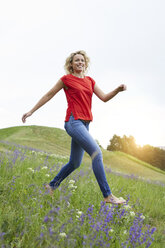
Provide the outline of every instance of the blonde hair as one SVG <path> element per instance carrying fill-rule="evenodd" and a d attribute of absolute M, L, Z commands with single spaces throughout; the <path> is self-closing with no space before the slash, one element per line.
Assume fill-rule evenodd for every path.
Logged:
<path fill-rule="evenodd" d="M 84 57 L 85 61 L 85 70 L 84 74 L 85 73 L 89 65 L 90 60 L 85 51 L 81 50 L 78 51 L 73 53 L 71 53 L 69 57 L 68 56 L 65 62 L 64 68 L 67 74 L 72 74 L 73 72 L 72 64 L 73 58 L 76 54 L 80 54 Z"/>

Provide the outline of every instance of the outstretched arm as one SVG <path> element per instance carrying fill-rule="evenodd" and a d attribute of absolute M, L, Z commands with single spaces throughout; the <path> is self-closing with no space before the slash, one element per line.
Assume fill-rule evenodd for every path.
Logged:
<path fill-rule="evenodd" d="M 124 91 L 127 89 L 126 86 L 127 85 L 122 84 L 112 91 L 106 94 L 95 84 L 94 88 L 94 92 L 97 97 L 101 100 L 105 102 L 109 101 L 111 99 L 119 93 L 119 92 Z"/>
<path fill-rule="evenodd" d="M 59 80 L 52 89 L 47 92 L 38 102 L 29 112 L 25 113 L 22 117 L 22 122 L 24 123 L 26 122 L 26 118 L 30 116 L 38 109 L 46 103 L 56 94 L 64 87 L 64 83 L 60 80 Z"/>

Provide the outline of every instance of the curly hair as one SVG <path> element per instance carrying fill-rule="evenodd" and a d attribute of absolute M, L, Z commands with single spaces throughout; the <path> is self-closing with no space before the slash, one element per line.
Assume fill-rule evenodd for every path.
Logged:
<path fill-rule="evenodd" d="M 81 50 L 77 51 L 73 53 L 71 53 L 69 57 L 68 56 L 65 62 L 64 68 L 67 74 L 72 74 L 73 72 L 72 64 L 73 58 L 76 54 L 80 54 L 83 55 L 83 56 L 85 60 L 85 71 L 86 71 L 89 65 L 90 60 L 85 51 Z"/>

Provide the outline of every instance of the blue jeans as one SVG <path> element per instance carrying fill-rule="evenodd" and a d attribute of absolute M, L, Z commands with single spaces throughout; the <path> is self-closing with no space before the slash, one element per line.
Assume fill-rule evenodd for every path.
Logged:
<path fill-rule="evenodd" d="M 102 153 L 99 146 L 89 133 L 89 123 L 82 120 L 75 120 L 73 116 L 71 114 L 69 121 L 65 123 L 65 128 L 68 134 L 72 137 L 71 146 L 71 151 L 70 158 L 69 162 L 65 165 L 64 165 L 60 171 L 50 183 L 49 185 L 54 189 L 58 187 L 63 180 L 71 173 L 80 166 L 85 151 L 91 156 L 92 160 L 92 168 L 100 188 L 104 197 L 106 197 L 111 194 L 111 191 L 106 179 L 106 177 L 103 164 Z"/>

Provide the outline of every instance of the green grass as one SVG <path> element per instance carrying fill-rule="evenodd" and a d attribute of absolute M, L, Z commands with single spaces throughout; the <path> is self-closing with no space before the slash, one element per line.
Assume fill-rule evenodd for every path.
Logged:
<path fill-rule="evenodd" d="M 70 148 L 70 139 L 63 130 L 44 127 L 17 127 L 0 130 L 0 140 L 11 142 L 7 144 L 0 143 L 0 243 L 2 247 L 24 248 L 35 247 L 47 248 L 60 247 L 99 247 L 110 244 L 110 247 L 122 247 L 122 242 L 124 242 L 130 237 L 129 233 L 139 213 L 146 217 L 141 224 L 142 228 L 141 230 L 147 238 L 147 232 L 156 226 L 156 230 L 152 236 L 155 239 L 150 247 L 163 248 L 165 241 L 165 214 L 164 210 L 165 202 L 165 189 L 163 185 L 165 177 L 164 172 L 157 170 L 153 167 L 123 153 L 103 151 L 104 160 L 107 168 L 107 178 L 113 193 L 118 196 L 121 196 L 127 199 L 130 208 L 120 219 L 120 216 L 125 207 L 115 208 L 109 206 L 107 210 L 103 208 L 104 213 L 100 211 L 101 203 L 103 198 L 91 168 L 91 163 L 87 154 L 80 168 L 71 174 L 60 186 L 54 193 L 53 198 L 45 192 L 44 185 L 52 179 L 60 169 L 68 160 L 68 156 Z M 113 222 L 105 222 L 106 216 L 106 211 L 113 213 Z M 24 147 L 14 145 L 13 143 L 31 147 L 46 151 L 46 152 L 37 152 Z M 74 179 L 77 189 L 69 188 L 69 180 Z M 136 245 L 129 241 L 128 247 L 146 247 L 146 243 L 144 244 Z M 77 217 L 80 210 L 84 215 L 84 222 L 82 225 L 82 219 Z M 93 209 L 89 215 L 89 204 L 93 205 Z M 109 235 L 106 234 L 106 229 L 102 230 L 105 224 L 108 229 Z M 67 238 L 60 236 L 60 233 L 65 233 Z M 146 180 L 139 180 L 136 176 L 142 177 Z M 136 215 L 131 217 L 131 212 Z M 112 172 L 108 171 L 111 167 Z M 65 142 L 60 141 L 62 138 Z M 150 228 L 146 227 L 150 224 Z"/>

